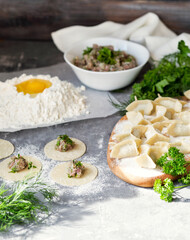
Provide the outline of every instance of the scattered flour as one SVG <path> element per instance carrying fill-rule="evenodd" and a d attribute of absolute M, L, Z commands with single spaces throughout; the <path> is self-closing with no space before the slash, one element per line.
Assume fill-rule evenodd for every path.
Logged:
<path fill-rule="evenodd" d="M 98 148 L 101 149 L 103 148 L 103 139 L 104 141 L 103 137 L 99 139 L 98 142 Z"/>
<path fill-rule="evenodd" d="M 85 96 L 81 95 L 81 91 L 85 91 L 85 87 L 76 88 L 70 83 L 66 81 L 62 81 L 57 77 L 50 77 L 50 75 L 40 75 L 34 76 L 24 74 L 17 78 L 14 78 L 5 82 L 0 82 L 0 130 L 15 129 L 20 129 L 24 128 L 29 127 L 52 124 L 56 124 L 64 121 L 65 118 L 71 118 L 87 113 L 86 109 Z M 37 94 L 37 96 L 32 98 L 29 94 L 24 95 L 23 92 L 18 93 L 16 89 L 15 85 L 33 78 L 47 80 L 51 82 L 52 86 L 46 89 L 41 93 Z"/>

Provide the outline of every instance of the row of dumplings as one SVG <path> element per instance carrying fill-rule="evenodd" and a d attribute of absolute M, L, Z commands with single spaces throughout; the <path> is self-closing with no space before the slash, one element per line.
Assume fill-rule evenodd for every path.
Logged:
<path fill-rule="evenodd" d="M 176 147 L 185 154 L 190 154 L 189 144 L 190 146 L 190 105 L 187 101 L 183 101 L 167 97 L 159 97 L 153 101 L 149 100 L 137 100 L 133 102 L 126 108 L 127 112 L 126 115 L 127 119 L 120 122 L 116 125 L 110 146 L 111 152 L 109 157 L 118 159 L 136 157 L 134 158 L 141 167 L 150 168 L 155 168 L 156 166 L 155 162 L 163 153 L 167 152 L 170 147 Z"/>

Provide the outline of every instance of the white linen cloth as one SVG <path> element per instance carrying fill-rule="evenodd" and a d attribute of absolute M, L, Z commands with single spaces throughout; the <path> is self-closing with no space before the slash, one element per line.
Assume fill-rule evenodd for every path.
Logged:
<path fill-rule="evenodd" d="M 177 45 L 180 40 L 184 40 L 190 48 L 190 34 L 183 33 L 178 36 L 165 25 L 159 18 L 156 14 L 150 12 L 127 24 L 121 24 L 109 21 L 107 21 L 98 25 L 90 27 L 80 26 L 73 26 L 61 29 L 52 33 L 52 38 L 55 44 L 60 51 L 64 52 L 69 49 L 78 42 L 83 41 L 90 38 L 99 37 L 106 37 L 106 36 L 129 40 L 142 44 L 146 46 L 150 52 L 151 56 L 154 60 L 159 60 L 165 55 L 177 51 Z"/>

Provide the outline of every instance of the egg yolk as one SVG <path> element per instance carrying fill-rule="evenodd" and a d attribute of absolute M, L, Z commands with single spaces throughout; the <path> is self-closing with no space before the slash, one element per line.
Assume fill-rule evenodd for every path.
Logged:
<path fill-rule="evenodd" d="M 17 92 L 23 92 L 25 94 L 35 94 L 42 93 L 45 89 L 50 87 L 53 84 L 50 81 L 41 79 L 29 79 L 29 80 L 22 82 L 16 85 L 15 85 L 17 89 Z"/>

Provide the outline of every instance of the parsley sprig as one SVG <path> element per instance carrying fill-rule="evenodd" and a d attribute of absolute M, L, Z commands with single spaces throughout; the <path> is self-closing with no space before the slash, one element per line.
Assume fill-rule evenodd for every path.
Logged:
<path fill-rule="evenodd" d="M 168 178 L 162 181 L 161 179 L 156 179 L 154 183 L 154 191 L 160 194 L 160 198 L 165 201 L 170 202 L 174 199 L 173 198 L 178 196 L 177 191 L 178 190 L 185 187 L 190 186 L 190 172 L 187 172 L 187 166 L 190 165 L 190 161 L 186 161 L 183 153 L 181 153 L 176 147 L 173 147 L 169 148 L 168 153 L 166 153 L 158 159 L 156 163 L 157 165 L 162 167 L 164 173 L 169 174 L 173 176 L 183 176 L 177 181 L 183 185 L 175 186 L 172 180 Z"/>
<path fill-rule="evenodd" d="M 84 50 L 83 51 L 83 55 L 89 54 L 93 49 L 94 48 L 88 47 Z"/>
<path fill-rule="evenodd" d="M 168 151 L 168 153 L 166 153 L 157 160 L 156 164 L 161 167 L 163 168 L 163 172 L 170 175 L 175 176 L 187 174 L 187 170 L 186 168 L 189 164 L 190 166 L 190 161 L 186 161 L 183 153 L 182 153 L 175 147 L 170 147 Z"/>

